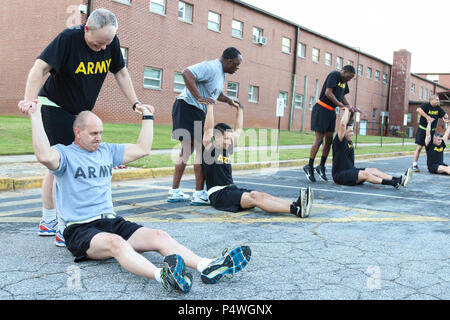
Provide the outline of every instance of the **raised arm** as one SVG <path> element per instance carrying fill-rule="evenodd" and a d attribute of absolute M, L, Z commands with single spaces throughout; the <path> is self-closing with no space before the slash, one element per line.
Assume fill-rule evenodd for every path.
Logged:
<path fill-rule="evenodd" d="M 443 136 L 443 140 L 446 145 L 450 134 L 450 125 L 447 124 L 447 128 Z"/>
<path fill-rule="evenodd" d="M 350 117 L 350 109 L 346 107 L 342 109 L 343 111 L 340 122 L 338 128 L 337 132 L 339 141 L 342 141 L 345 135 L 347 127 Z"/>
<path fill-rule="evenodd" d="M 243 106 L 239 104 L 239 106 L 236 106 L 237 112 L 235 124 L 232 136 L 234 146 L 235 145 L 237 145 L 237 143 L 242 132 L 243 128 L 243 111 L 244 107 Z"/>
<path fill-rule="evenodd" d="M 41 109 L 41 105 L 37 103 L 36 99 L 30 109 L 28 109 L 28 113 L 30 117 L 31 122 L 32 134 L 32 140 L 34 151 L 38 161 L 49 169 L 51 170 L 55 170 L 59 167 L 60 161 L 60 156 L 59 152 L 55 149 L 51 148 L 49 141 L 45 132 L 44 127 L 42 121 Z"/>
<path fill-rule="evenodd" d="M 207 149 L 209 148 L 211 143 L 211 139 L 213 135 L 214 121 L 214 108 L 212 104 L 208 104 L 207 106 L 207 110 L 205 122 L 204 126 L 203 143 L 204 147 Z"/>
<path fill-rule="evenodd" d="M 429 117 L 428 119 L 427 117 L 428 124 L 427 122 L 426 135 L 425 140 L 425 144 L 427 147 L 431 140 L 431 125 L 434 120 L 433 118 Z"/>
<path fill-rule="evenodd" d="M 135 110 L 143 115 L 142 122 L 141 130 L 136 144 L 125 144 L 124 156 L 123 161 L 124 164 L 137 160 L 150 154 L 153 140 L 153 124 L 154 122 L 153 117 L 154 109 L 152 106 L 144 105 L 138 105 Z"/>

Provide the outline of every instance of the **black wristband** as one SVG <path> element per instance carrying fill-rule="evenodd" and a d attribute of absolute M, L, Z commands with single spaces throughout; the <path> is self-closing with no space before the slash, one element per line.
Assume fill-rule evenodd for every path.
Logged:
<path fill-rule="evenodd" d="M 142 120 L 154 120 L 154 116 L 152 115 L 144 115 L 142 118 Z"/>
<path fill-rule="evenodd" d="M 135 110 L 137 104 L 141 104 L 142 103 L 138 101 L 134 103 L 132 107 L 135 112 Z"/>

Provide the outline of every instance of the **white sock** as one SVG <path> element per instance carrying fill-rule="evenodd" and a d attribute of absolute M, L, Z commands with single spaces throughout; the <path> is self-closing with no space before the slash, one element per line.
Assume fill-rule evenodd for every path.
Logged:
<path fill-rule="evenodd" d="M 157 268 L 154 273 L 155 279 L 157 282 L 161 283 L 161 276 L 162 268 Z"/>
<path fill-rule="evenodd" d="M 202 257 L 198 263 L 197 267 L 197 271 L 202 272 L 213 260 L 214 259 L 203 258 Z"/>
<path fill-rule="evenodd" d="M 413 162 L 413 166 L 417 166 L 417 162 Z"/>
<path fill-rule="evenodd" d="M 50 222 L 56 219 L 56 209 L 52 209 L 42 208 L 42 220 L 46 222 Z"/>

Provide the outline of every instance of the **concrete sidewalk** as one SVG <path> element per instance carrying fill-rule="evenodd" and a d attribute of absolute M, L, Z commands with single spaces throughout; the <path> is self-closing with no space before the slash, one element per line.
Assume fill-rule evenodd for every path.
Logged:
<path fill-rule="evenodd" d="M 12 191 L 18 189 L 41 188 L 43 178 L 47 170 L 42 164 L 38 163 L 34 154 L 29 155 L 18 155 L 0 156 L 0 191 Z M 174 168 L 172 167 L 146 169 L 129 167 L 113 170 L 113 181 L 136 179 L 154 178 L 173 175 Z M 302 166 L 308 163 L 308 159 L 265 162 L 237 163 L 233 164 L 233 170 L 247 170 L 263 168 L 298 166 Z M 363 159 L 412 155 L 412 152 L 397 152 L 393 153 L 358 155 L 356 159 Z M 309 149 L 311 145 L 289 145 L 279 147 L 280 150 L 291 149 Z M 248 151 L 263 150 L 267 150 L 273 147 L 237 147 L 235 151 L 250 150 Z M 160 150 L 153 150 L 151 154 L 170 154 L 173 152 L 177 153 L 176 149 L 162 149 Z M 193 173 L 193 166 L 187 166 L 185 173 L 188 174 Z M 362 143 L 357 146 L 377 146 L 377 143 Z M 384 144 L 387 145 L 402 145 L 402 143 Z M 405 143 L 405 145 L 412 145 L 412 143 Z"/>

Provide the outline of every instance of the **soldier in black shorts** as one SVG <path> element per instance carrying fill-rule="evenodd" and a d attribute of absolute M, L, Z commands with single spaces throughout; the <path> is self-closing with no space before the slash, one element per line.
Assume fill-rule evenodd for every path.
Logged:
<path fill-rule="evenodd" d="M 444 163 L 444 153 L 450 132 L 450 127 L 448 124 L 450 121 L 446 120 L 447 125 L 448 127 L 443 135 L 437 131 L 433 136 L 431 133 L 432 122 L 437 120 L 432 120 L 428 121 L 426 132 L 425 142 L 427 154 L 427 166 L 430 173 L 441 174 L 450 174 L 450 166 Z"/>
<path fill-rule="evenodd" d="M 390 185 L 397 189 L 407 186 L 411 180 L 412 176 L 412 172 L 411 168 L 408 168 L 405 174 L 398 177 L 393 177 L 374 168 L 356 168 L 354 164 L 354 151 L 352 142 L 353 130 L 353 124 L 350 120 L 351 112 L 349 108 L 344 108 L 342 117 L 339 124 L 337 133 L 332 143 L 333 157 L 332 174 L 334 182 L 341 185 L 352 186 L 364 183 L 365 181 L 376 184 Z"/>
<path fill-rule="evenodd" d="M 431 129 L 431 134 L 433 134 L 438 123 L 437 119 L 441 118 L 445 120 L 444 121 L 448 120 L 448 116 L 443 109 L 439 106 L 439 97 L 436 95 L 431 95 L 429 101 L 429 102 L 423 104 L 415 110 L 420 114 L 419 126 L 416 133 L 415 140 L 415 144 L 417 144 L 417 148 L 414 154 L 412 170 L 415 172 L 420 172 L 420 170 L 417 163 L 422 149 L 425 146 L 426 128 L 429 120 L 437 120 L 432 122 Z"/>
<path fill-rule="evenodd" d="M 301 188 L 299 197 L 296 201 L 292 202 L 272 196 L 266 193 L 254 191 L 237 187 L 233 182 L 232 173 L 231 159 L 233 151 L 233 147 L 237 142 L 242 131 L 243 121 L 243 109 L 241 105 L 236 104 L 237 116 L 234 130 L 226 124 L 220 123 L 214 126 L 213 105 L 208 105 L 204 131 L 203 144 L 205 148 L 203 156 L 203 169 L 209 197 L 212 206 L 219 210 L 232 212 L 236 212 L 251 208 L 257 207 L 269 213 L 291 213 L 301 218 L 305 218 L 309 216 L 311 210 L 313 199 L 313 192 L 310 187 L 306 188 Z"/>
<path fill-rule="evenodd" d="M 314 169 L 324 181 L 328 180 L 326 176 L 325 165 L 330 149 L 335 128 L 336 118 L 335 107 L 348 107 L 354 109 L 356 108 L 351 107 L 345 97 L 349 92 L 348 83 L 355 75 L 355 69 L 350 65 L 346 65 L 341 72 L 337 71 L 332 71 L 327 77 L 323 86 L 319 99 L 313 108 L 311 116 L 311 130 L 315 132 L 315 140 L 311 148 L 310 155 L 309 164 L 303 168 L 307 178 L 311 182 L 315 182 Z M 320 165 L 314 168 L 314 161 L 321 144 L 322 144 L 325 137 L 325 142 L 323 146 Z"/>

